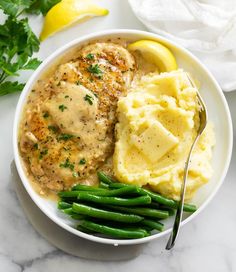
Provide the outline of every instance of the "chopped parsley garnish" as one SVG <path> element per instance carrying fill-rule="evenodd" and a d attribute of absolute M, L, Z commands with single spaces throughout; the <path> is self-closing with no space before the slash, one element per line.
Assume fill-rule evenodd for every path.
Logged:
<path fill-rule="evenodd" d="M 81 85 L 82 84 L 79 80 L 75 82 L 77 86 L 78 85 Z"/>
<path fill-rule="evenodd" d="M 34 149 L 37 150 L 38 150 L 38 143 L 35 143 L 33 146 Z"/>
<path fill-rule="evenodd" d="M 51 125 L 49 125 L 48 128 L 49 130 L 55 133 L 58 131 L 58 127 Z"/>
<path fill-rule="evenodd" d="M 86 94 L 84 98 L 85 102 L 86 100 L 91 106 L 93 103 L 93 99 L 95 99 L 91 96 L 87 94 Z"/>
<path fill-rule="evenodd" d="M 86 57 L 87 59 L 92 60 L 94 59 L 94 55 L 91 53 L 89 53 Z"/>
<path fill-rule="evenodd" d="M 96 98 L 98 98 L 98 96 L 94 91 L 93 93 Z"/>
<path fill-rule="evenodd" d="M 65 98 L 69 98 L 69 95 L 65 95 Z"/>
<path fill-rule="evenodd" d="M 57 139 L 60 140 L 68 140 L 74 137 L 74 135 L 68 134 L 63 134 L 59 135 Z"/>
<path fill-rule="evenodd" d="M 63 113 L 66 108 L 67 110 L 67 108 L 64 104 L 60 104 L 62 105 L 59 105 L 58 109 L 59 107 L 59 111 L 60 109 Z"/>
<path fill-rule="evenodd" d="M 88 71 L 98 77 L 101 78 L 103 73 L 101 69 L 100 69 L 98 64 L 94 64 L 96 65 L 91 65 L 88 67 Z"/>
<path fill-rule="evenodd" d="M 69 168 L 72 172 L 74 169 L 74 165 L 72 162 L 71 164 L 68 157 L 65 162 L 60 164 L 59 166 L 62 168 Z"/>
<path fill-rule="evenodd" d="M 40 161 L 43 157 L 44 156 L 48 154 L 48 149 L 43 149 L 45 150 L 40 151 L 39 157 Z"/>
<path fill-rule="evenodd" d="M 80 165 L 84 165 L 86 162 L 85 158 L 82 158 L 79 162 Z"/>
<path fill-rule="evenodd" d="M 48 118 L 49 117 L 49 113 L 47 112 L 46 111 L 43 115 L 44 118 Z"/>

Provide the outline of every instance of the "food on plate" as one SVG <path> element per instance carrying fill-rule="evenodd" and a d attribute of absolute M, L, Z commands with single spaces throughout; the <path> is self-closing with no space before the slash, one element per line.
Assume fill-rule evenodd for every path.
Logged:
<path fill-rule="evenodd" d="M 134 58 L 127 50 L 120 45 L 112 43 L 95 43 L 84 47 L 79 51 L 79 55 L 74 59 L 58 66 L 51 77 L 39 81 L 33 92 L 29 95 L 20 129 L 20 151 L 30 174 L 39 186 L 40 194 L 46 194 L 50 190 L 55 192 L 67 189 L 79 182 L 93 184 L 97 183 L 90 175 L 96 175 L 96 171 L 112 155 L 114 147 L 114 128 L 116 121 L 116 109 L 117 101 L 120 96 L 126 95 L 127 89 L 133 76 L 134 64 Z"/>
<path fill-rule="evenodd" d="M 140 79 L 126 96 L 119 99 L 117 113 L 118 111 L 118 122 L 116 126 L 116 134 L 117 138 L 115 147 L 113 167 L 116 178 L 121 181 L 127 183 L 142 186 L 149 185 L 153 190 L 171 198 L 179 200 L 185 162 L 190 147 L 196 136 L 199 123 L 199 106 L 197 98 L 197 90 L 191 86 L 185 72 L 181 70 L 179 70 L 168 73 L 146 75 Z M 212 124 L 208 124 L 206 129 L 195 147 L 192 157 L 189 172 L 186 189 L 185 199 L 190 201 L 197 189 L 208 181 L 212 174 L 211 160 L 212 154 L 212 148 L 215 142 Z"/>
<path fill-rule="evenodd" d="M 85 233 L 100 234 L 104 234 L 116 238 L 142 238 L 151 235 L 151 231 L 162 231 L 165 225 L 159 221 L 167 218 L 173 214 L 178 205 L 176 201 L 167 198 L 135 185 L 129 185 L 117 182 L 102 172 L 98 172 L 98 177 L 100 181 L 100 186 L 102 183 L 107 185 L 105 189 L 101 187 L 97 187 L 79 184 L 72 187 L 72 190 L 60 192 L 59 195 L 61 199 L 58 203 L 58 209 L 75 220 L 79 219 L 77 229 Z M 193 213 L 192 212 L 196 211 L 196 206 L 184 203 L 184 211 Z"/>
<path fill-rule="evenodd" d="M 52 35 L 75 23 L 82 22 L 92 17 L 101 16 L 106 16 L 109 12 L 108 10 L 100 7 L 96 5 L 90 0 L 62 0 L 57 4 L 50 9 L 46 15 L 44 25 L 42 31 L 40 35 L 40 39 L 43 40 Z"/>
<path fill-rule="evenodd" d="M 29 95 L 23 113 L 19 129 L 19 148 L 25 169 L 37 192 L 46 197 L 53 195 L 59 196 L 58 208 L 78 222 L 78 230 L 94 234 L 100 234 L 118 238 L 142 238 L 150 235 L 152 231 L 162 231 L 165 225 L 159 220 L 164 220 L 175 213 L 178 203 L 183 176 L 184 164 L 198 129 L 200 108 L 197 98 L 197 89 L 192 87 L 185 71 L 177 68 L 174 56 L 166 47 L 157 42 L 145 40 L 132 43 L 118 38 L 114 40 L 94 41 L 70 52 L 40 78 Z M 205 131 L 195 147 L 189 171 L 185 200 L 189 202 L 200 187 L 208 181 L 212 174 L 211 159 L 213 147 L 215 143 L 213 127 L 209 122 Z M 194 213 L 196 205 L 184 203 L 184 212 Z"/>
<path fill-rule="evenodd" d="M 149 63 L 154 63 L 160 72 L 169 72 L 177 69 L 177 65 L 176 60 L 174 56 L 170 50 L 162 44 L 155 41 L 147 40 L 140 40 L 135 42 L 128 45 L 128 50 L 132 51 L 130 52 L 137 51 L 141 54 L 145 61 Z"/>

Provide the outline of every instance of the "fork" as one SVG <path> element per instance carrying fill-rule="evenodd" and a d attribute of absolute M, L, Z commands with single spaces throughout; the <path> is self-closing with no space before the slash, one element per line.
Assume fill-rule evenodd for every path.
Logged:
<path fill-rule="evenodd" d="M 184 197 L 185 197 L 186 185 L 188 174 L 189 166 L 191 158 L 192 152 L 200 136 L 203 132 L 207 124 L 208 116 L 206 106 L 201 96 L 198 91 L 197 92 L 197 97 L 200 108 L 199 113 L 200 124 L 198 129 L 197 134 L 191 146 L 185 165 L 183 179 L 182 187 L 181 188 L 180 201 L 178 205 L 172 230 L 168 241 L 166 246 L 166 250 L 169 250 L 173 248 L 179 232 L 183 213 Z M 192 87 L 193 87 L 197 90 L 197 88 L 194 82 L 191 78 L 191 77 L 187 72 L 186 75 Z"/>

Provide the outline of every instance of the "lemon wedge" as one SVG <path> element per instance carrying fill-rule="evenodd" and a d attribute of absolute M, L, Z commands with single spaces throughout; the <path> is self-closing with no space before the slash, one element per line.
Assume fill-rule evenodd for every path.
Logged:
<path fill-rule="evenodd" d="M 98 16 L 102 16 L 107 15 L 109 11 L 96 5 L 90 0 L 63 0 L 57 4 L 50 9 L 46 15 L 44 25 L 42 31 L 40 35 L 40 39 L 41 41 L 61 30 L 77 22 L 84 21 L 92 17 Z"/>
<path fill-rule="evenodd" d="M 133 51 L 139 51 L 144 59 L 149 62 L 155 64 L 160 72 L 168 72 L 177 69 L 177 65 L 176 60 L 174 56 L 170 50 L 166 47 L 158 42 L 153 41 L 149 40 L 139 40 L 139 41 L 132 43 L 128 45 L 128 50 Z"/>

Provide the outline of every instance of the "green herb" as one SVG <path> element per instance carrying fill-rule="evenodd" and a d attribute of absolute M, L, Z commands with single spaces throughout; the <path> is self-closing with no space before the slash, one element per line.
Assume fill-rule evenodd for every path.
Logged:
<path fill-rule="evenodd" d="M 27 10 L 27 12 L 35 14 L 39 14 L 42 13 L 44 15 L 56 4 L 62 1 L 60 0 L 33 0 L 28 2 L 32 2 L 30 6 Z M 26 1 L 28 0 L 24 0 Z M 19 3 L 19 0 L 18 1 Z"/>
<path fill-rule="evenodd" d="M 31 1 L 27 0 L 22 1 L 18 0 L 14 0 L 8 1 L 4 0 L 0 0 L 0 9 L 8 16 L 4 24 L 0 25 L 0 96 L 5 95 L 11 93 L 17 92 L 23 90 L 24 84 L 16 81 L 14 82 L 8 81 L 9 77 L 19 76 L 18 72 L 21 70 L 33 70 L 37 68 L 40 63 L 38 59 L 32 57 L 33 53 L 39 51 L 39 40 L 32 31 L 28 23 L 28 18 L 18 19 L 19 15 L 27 8 L 31 5 Z"/>
<path fill-rule="evenodd" d="M 55 133 L 58 131 L 58 127 L 51 125 L 49 125 L 48 128 L 49 130 Z"/>
<path fill-rule="evenodd" d="M 94 59 L 94 55 L 91 53 L 89 53 L 86 57 L 87 59 L 92 60 Z"/>
<path fill-rule="evenodd" d="M 44 118 L 48 118 L 49 117 L 49 113 L 47 112 L 46 111 L 43 115 Z"/>
<path fill-rule="evenodd" d="M 103 73 L 101 69 L 100 69 L 98 64 L 94 64 L 96 65 L 91 65 L 88 67 L 88 71 L 98 77 L 101 78 Z"/>
<path fill-rule="evenodd" d="M 35 150 L 38 150 L 38 143 L 35 143 L 33 146 Z"/>
<path fill-rule="evenodd" d="M 93 104 L 93 100 L 92 102 L 93 98 L 93 97 L 87 94 L 86 95 L 84 98 L 85 102 L 86 100 L 91 106 Z"/>
<path fill-rule="evenodd" d="M 38 52 L 40 42 L 28 24 L 28 18 L 22 18 L 22 14 L 25 12 L 32 13 L 42 13 L 45 15 L 48 10 L 61 0 L 0 0 L 0 8 L 7 17 L 4 23 L 0 25 L 0 96 L 16 92 L 22 91 L 25 84 L 17 81 L 9 81 L 10 78 L 19 76 L 19 71 L 24 70 L 35 70 L 41 62 L 36 58 L 32 58 L 33 53 Z"/>
<path fill-rule="evenodd" d="M 75 82 L 77 86 L 78 85 L 81 85 L 81 82 L 79 80 Z"/>
<path fill-rule="evenodd" d="M 86 162 L 85 158 L 84 158 L 80 160 L 79 163 L 80 165 L 84 165 Z"/>
<path fill-rule="evenodd" d="M 69 98 L 69 95 L 65 95 L 65 98 Z"/>
<path fill-rule="evenodd" d="M 69 158 L 67 158 L 65 162 L 60 164 L 59 166 L 62 168 L 68 168 L 73 171 L 74 169 L 74 164 L 70 163 Z"/>
<path fill-rule="evenodd" d="M 93 93 L 96 98 L 98 98 L 98 96 L 94 91 Z"/>
<path fill-rule="evenodd" d="M 73 135 L 67 134 L 63 134 L 59 135 L 57 139 L 60 140 L 68 140 L 74 137 Z"/>
<path fill-rule="evenodd" d="M 48 154 L 48 149 L 45 149 L 41 151 L 39 157 L 40 161 L 43 157 L 44 156 Z"/>
<path fill-rule="evenodd" d="M 61 106 L 60 104 L 58 108 L 59 108 L 63 113 L 66 108 L 67 110 L 67 107 L 63 104 L 61 104 Z"/>

